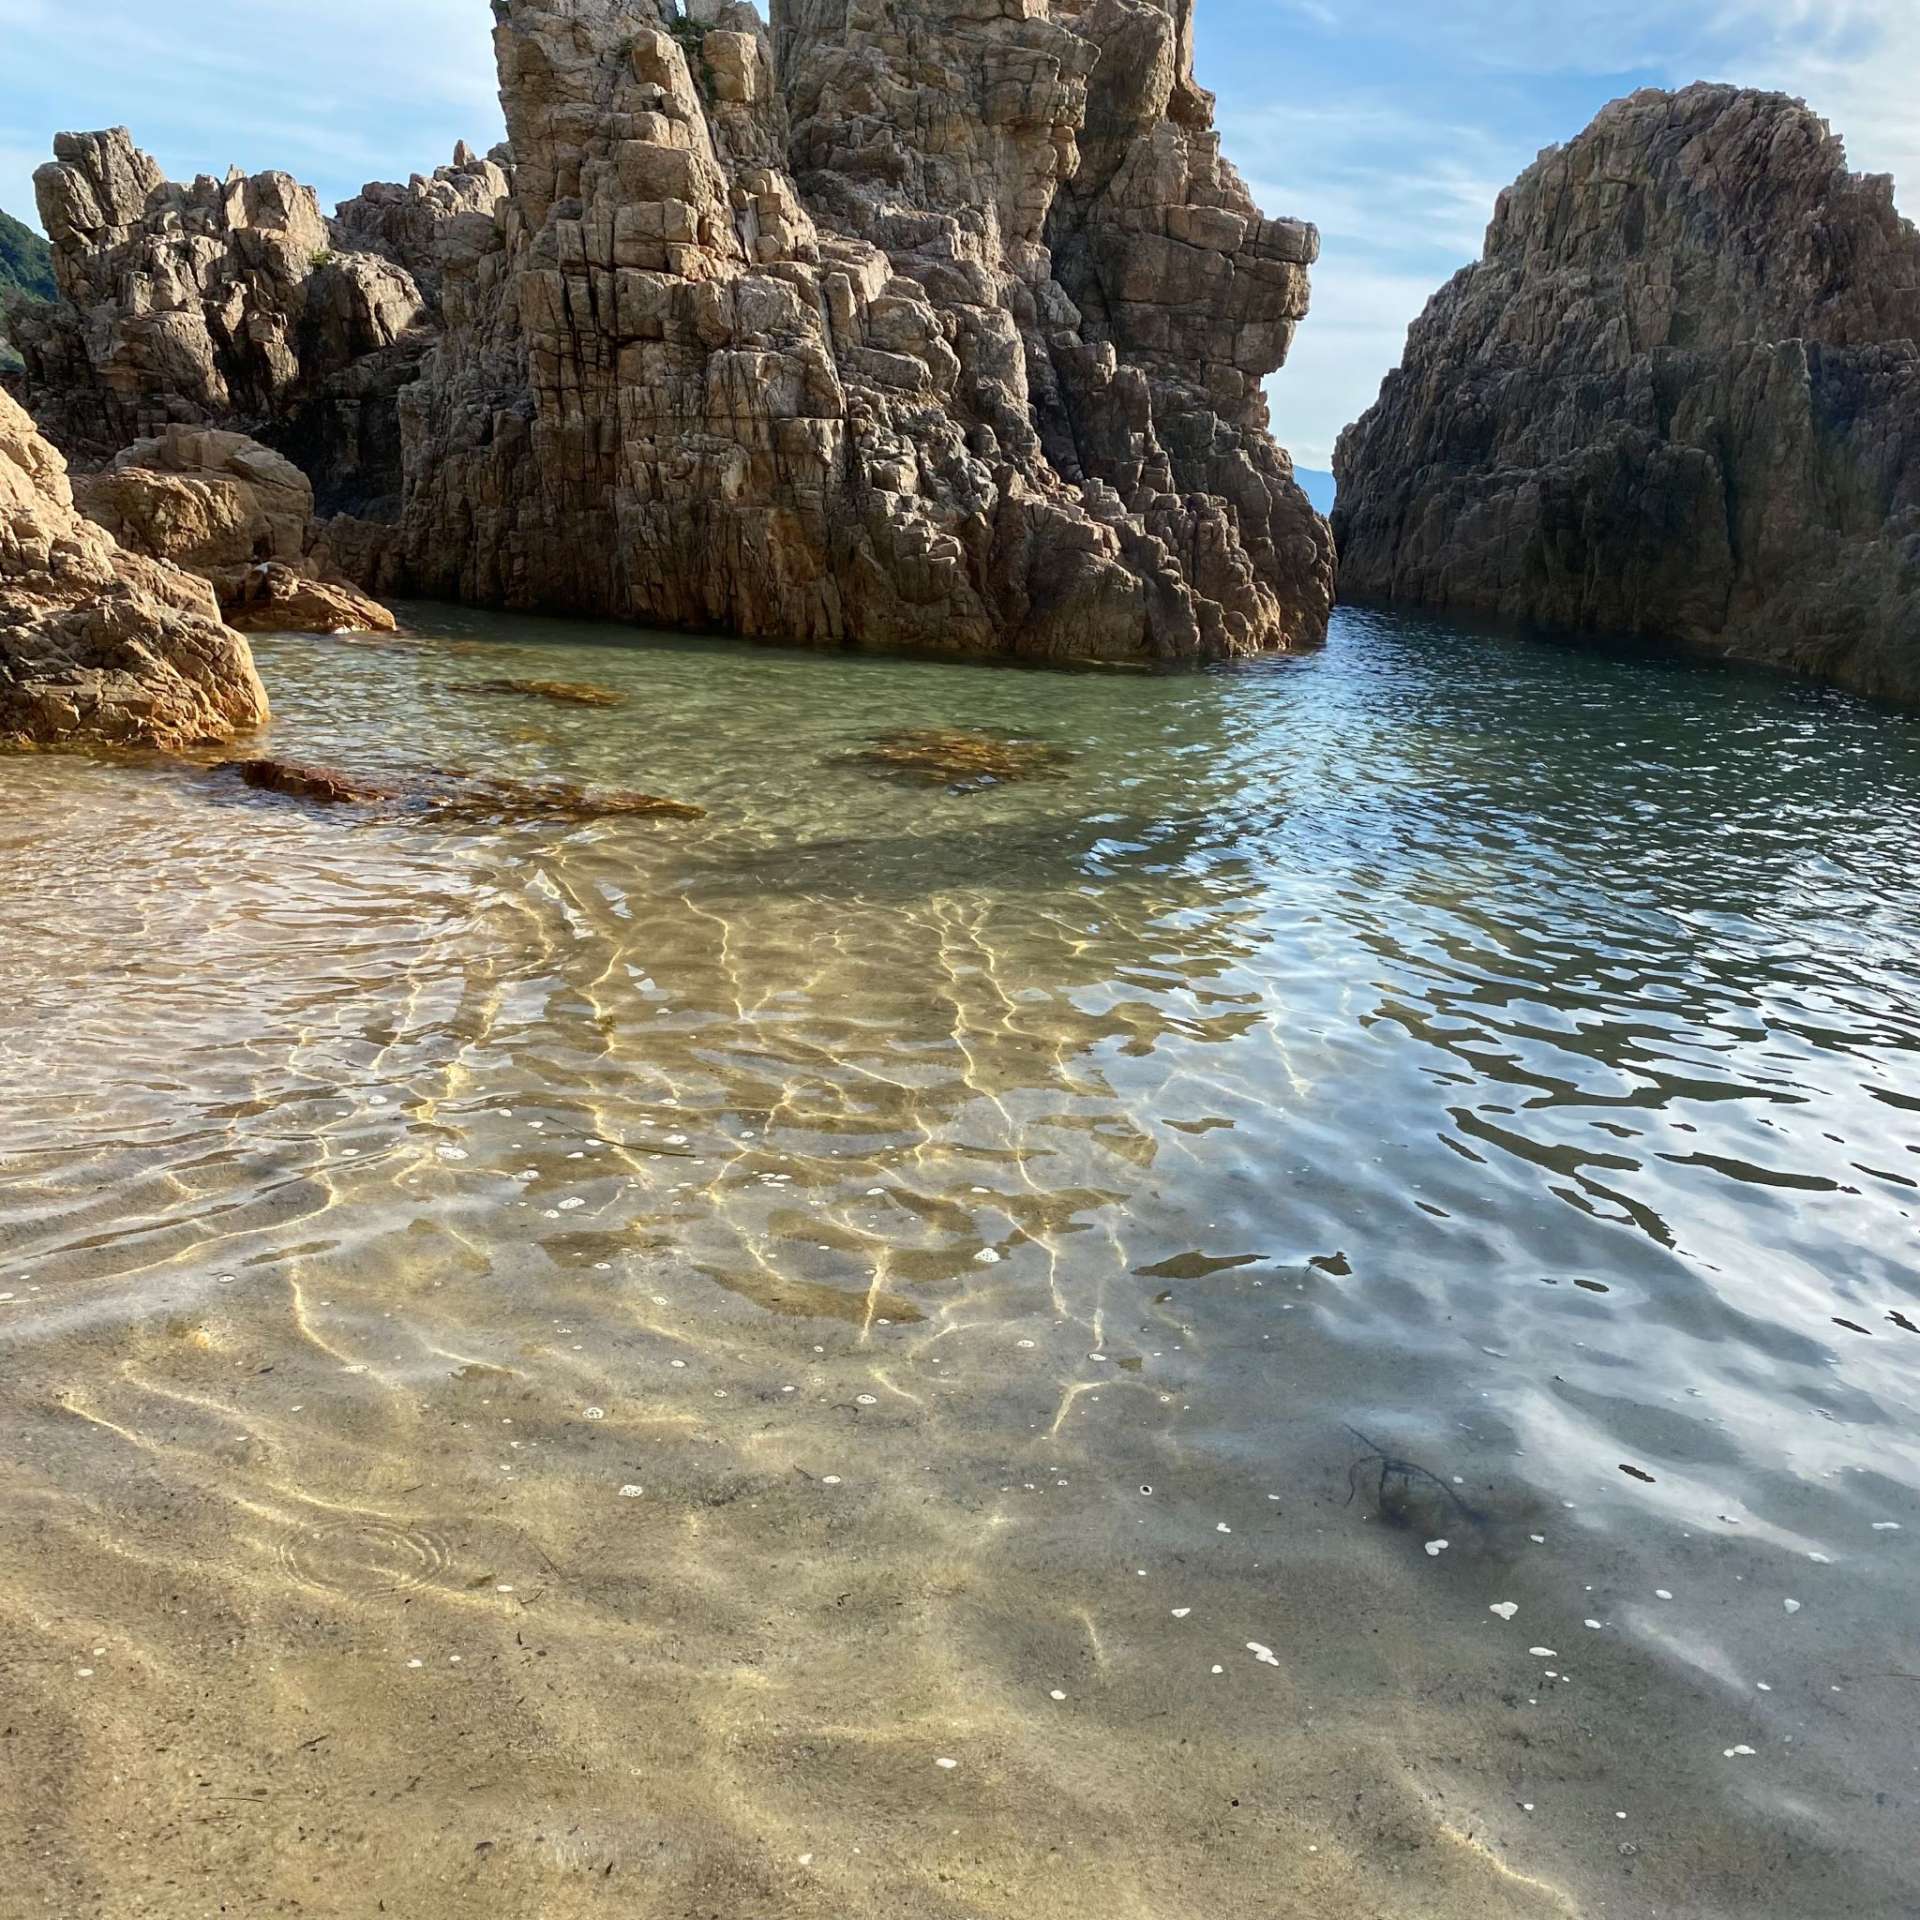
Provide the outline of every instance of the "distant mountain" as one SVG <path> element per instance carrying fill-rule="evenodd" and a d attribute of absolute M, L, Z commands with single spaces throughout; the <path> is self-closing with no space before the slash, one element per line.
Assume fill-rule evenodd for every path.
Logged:
<path fill-rule="evenodd" d="M 0 210 L 0 290 L 18 289 L 38 299 L 51 300 L 56 294 L 49 243 L 34 231 Z"/>
<path fill-rule="evenodd" d="M 1332 472 L 1296 466 L 1294 476 L 1316 509 L 1323 515 L 1331 514 L 1337 486 Z"/>

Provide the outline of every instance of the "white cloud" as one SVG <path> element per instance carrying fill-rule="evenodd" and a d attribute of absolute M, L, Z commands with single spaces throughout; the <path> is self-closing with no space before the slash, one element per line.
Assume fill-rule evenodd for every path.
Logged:
<path fill-rule="evenodd" d="M 1340 430 L 1372 401 L 1381 375 L 1401 359 L 1407 328 L 1440 283 L 1425 275 L 1396 273 L 1342 260 L 1336 244 L 1325 253 L 1315 281 L 1313 311 L 1301 329 L 1286 367 L 1269 382 L 1269 399 L 1275 436 L 1301 466 L 1330 469 L 1333 447 Z"/>

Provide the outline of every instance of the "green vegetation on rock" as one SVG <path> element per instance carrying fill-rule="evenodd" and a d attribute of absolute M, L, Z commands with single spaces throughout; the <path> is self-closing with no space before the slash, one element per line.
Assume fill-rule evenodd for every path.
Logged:
<path fill-rule="evenodd" d="M 35 231 L 0 210 L 0 290 L 17 289 L 36 299 L 51 300 L 56 294 L 49 243 Z"/>
<path fill-rule="evenodd" d="M 17 292 L 35 299 L 50 300 L 56 296 L 49 244 L 36 232 L 0 210 L 0 371 L 16 371 L 22 366 L 18 355 L 6 340 L 4 304 L 7 294 Z"/>

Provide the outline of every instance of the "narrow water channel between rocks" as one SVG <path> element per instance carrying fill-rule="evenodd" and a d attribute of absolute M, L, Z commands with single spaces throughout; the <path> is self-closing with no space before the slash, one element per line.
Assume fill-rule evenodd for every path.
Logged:
<path fill-rule="evenodd" d="M 1920 1628 L 1920 721 L 1799 685 L 1343 612 L 1324 656 L 1180 680 L 1067 676 L 796 653 L 414 608 L 419 643 L 263 639 L 273 753 L 380 777 L 422 767 L 639 789 L 705 809 L 702 819 L 429 818 L 308 806 L 187 769 L 36 757 L 0 762 L 0 1736 L 5 1915 L 1000 1916 L 1890 1915 L 1920 1910 Z M 619 696 L 593 705 L 491 684 L 532 679 Z"/>

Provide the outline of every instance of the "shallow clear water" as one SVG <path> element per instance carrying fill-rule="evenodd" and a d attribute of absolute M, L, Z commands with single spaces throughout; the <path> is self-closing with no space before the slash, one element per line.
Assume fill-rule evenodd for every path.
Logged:
<path fill-rule="evenodd" d="M 1080 677 L 796 654 L 419 608 L 420 645 L 264 639 L 276 753 L 374 772 L 422 764 L 641 787 L 706 807 L 702 822 L 456 825 L 322 813 L 184 770 L 30 758 L 0 763 L 0 1421 L 0 1683 L 8 1914 L 405 1913 L 601 1914 L 1888 1914 L 1916 1912 L 1920 1318 L 1920 720 L 1798 686 L 1344 613 L 1325 656 L 1188 680 Z M 1077 756 L 1059 778 L 966 792 L 897 783 L 851 757 L 889 728 L 959 725 L 1033 734 Z M 592 681 L 628 696 L 611 712 L 461 691 L 500 674 Z"/>

